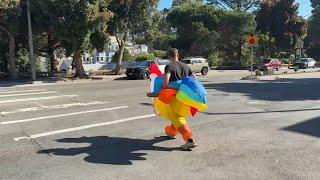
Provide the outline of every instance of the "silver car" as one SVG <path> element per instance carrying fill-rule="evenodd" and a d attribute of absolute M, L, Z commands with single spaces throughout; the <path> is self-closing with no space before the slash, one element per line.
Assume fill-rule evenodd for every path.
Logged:
<path fill-rule="evenodd" d="M 317 63 L 313 58 L 301 58 L 301 59 L 295 62 L 294 65 L 294 66 L 298 66 L 300 69 L 315 68 Z"/>

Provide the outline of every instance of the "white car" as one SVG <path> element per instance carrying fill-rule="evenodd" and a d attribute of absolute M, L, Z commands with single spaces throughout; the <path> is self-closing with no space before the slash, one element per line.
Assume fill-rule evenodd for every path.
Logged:
<path fill-rule="evenodd" d="M 294 65 L 295 66 L 297 66 L 301 69 L 311 68 L 315 68 L 317 63 L 313 58 L 301 58 L 301 59 L 295 62 Z"/>

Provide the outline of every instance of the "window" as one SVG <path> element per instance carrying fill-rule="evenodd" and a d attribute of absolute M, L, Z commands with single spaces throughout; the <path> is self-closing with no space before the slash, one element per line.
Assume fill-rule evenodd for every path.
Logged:
<path fill-rule="evenodd" d="M 186 64 L 191 64 L 191 60 L 182 60 L 180 61 Z"/>
<path fill-rule="evenodd" d="M 104 57 L 103 57 L 100 58 L 102 63 L 104 61 Z"/>

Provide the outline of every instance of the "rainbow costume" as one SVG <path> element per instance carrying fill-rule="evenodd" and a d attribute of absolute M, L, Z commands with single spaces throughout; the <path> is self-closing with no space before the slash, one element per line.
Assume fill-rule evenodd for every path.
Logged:
<path fill-rule="evenodd" d="M 168 88 L 162 88 L 163 80 L 163 76 L 157 65 L 152 64 L 150 68 L 150 90 L 152 94 L 157 94 L 154 98 L 154 107 L 155 113 L 160 115 L 164 118 L 171 121 L 171 125 L 165 127 L 165 131 L 168 136 L 173 137 L 180 133 L 185 141 L 192 137 L 192 133 L 187 124 L 186 118 L 191 116 L 195 116 L 198 111 L 203 111 L 207 109 L 206 100 L 206 91 L 202 84 L 195 78 L 191 76 L 182 79 L 182 80 L 171 82 L 169 82 Z"/>

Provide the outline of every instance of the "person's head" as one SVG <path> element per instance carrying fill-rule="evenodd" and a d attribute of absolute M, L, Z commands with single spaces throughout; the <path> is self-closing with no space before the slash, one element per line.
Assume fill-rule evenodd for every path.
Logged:
<path fill-rule="evenodd" d="M 179 60 L 179 53 L 177 49 L 176 48 L 172 48 L 168 50 L 168 58 L 173 61 L 175 61 Z"/>

